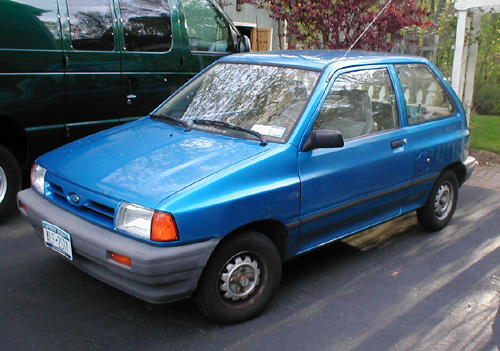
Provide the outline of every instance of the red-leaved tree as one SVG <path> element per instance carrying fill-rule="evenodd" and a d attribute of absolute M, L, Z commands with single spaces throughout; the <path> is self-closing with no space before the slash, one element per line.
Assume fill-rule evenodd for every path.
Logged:
<path fill-rule="evenodd" d="M 282 21 L 287 24 L 288 33 L 294 35 L 298 43 L 304 48 L 314 48 L 347 49 L 351 47 L 368 25 L 377 15 L 389 0 L 244 0 L 244 2 L 255 5 L 260 8 L 267 8 L 270 12 L 270 17 Z M 379 51 L 387 51 L 392 49 L 394 36 L 398 34 L 401 29 L 405 28 L 418 27 L 431 24 L 425 20 L 429 14 L 424 8 L 416 5 L 414 0 L 392 0 L 374 23 L 359 40 L 353 49 Z"/>

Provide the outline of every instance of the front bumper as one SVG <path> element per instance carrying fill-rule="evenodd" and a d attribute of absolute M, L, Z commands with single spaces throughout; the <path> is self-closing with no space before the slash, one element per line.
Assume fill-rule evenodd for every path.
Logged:
<path fill-rule="evenodd" d="M 465 181 L 467 181 L 471 176 L 473 172 L 473 171 L 478 164 L 478 162 L 474 157 L 470 156 L 468 156 L 464 163 L 464 164 L 466 171 Z"/>
<path fill-rule="evenodd" d="M 18 201 L 20 210 L 34 227 L 37 235 L 43 240 L 42 221 L 47 221 L 70 233 L 74 257 L 71 263 L 93 276 L 111 285 L 143 300 L 154 303 L 165 303 L 189 297 L 195 290 L 200 276 L 205 265 L 220 239 L 214 239 L 199 243 L 168 247 L 160 247 L 151 245 L 123 236 L 112 231 L 93 224 L 53 204 L 30 188 L 18 193 Z M 110 258 L 111 251 L 131 258 L 131 267 L 120 264 Z"/>

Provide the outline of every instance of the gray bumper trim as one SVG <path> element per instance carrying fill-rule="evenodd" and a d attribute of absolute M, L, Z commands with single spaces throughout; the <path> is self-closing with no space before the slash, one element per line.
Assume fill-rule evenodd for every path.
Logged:
<path fill-rule="evenodd" d="M 49 222 L 68 232 L 71 236 L 74 255 L 72 263 L 84 271 L 110 285 L 148 302 L 159 303 L 169 302 L 189 297 L 195 289 L 203 269 L 220 239 L 214 239 L 199 243 L 168 247 L 160 247 L 147 244 L 121 235 L 91 223 L 54 205 L 31 189 L 21 191 L 18 195 L 18 201 L 27 207 L 27 211 L 20 209 L 34 227 L 37 234 L 43 241 L 42 220 Z M 122 265 L 110 259 L 110 251 L 132 258 L 132 267 Z"/>
<path fill-rule="evenodd" d="M 471 176 L 475 168 L 478 164 L 478 162 L 474 157 L 470 156 L 468 156 L 464 163 L 464 165 L 466 169 L 466 174 L 465 181 L 469 179 Z"/>

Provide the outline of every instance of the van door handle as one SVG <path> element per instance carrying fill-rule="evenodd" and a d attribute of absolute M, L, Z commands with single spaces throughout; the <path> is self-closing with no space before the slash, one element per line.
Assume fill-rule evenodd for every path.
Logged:
<path fill-rule="evenodd" d="M 128 94 L 127 97 L 127 105 L 131 105 L 132 103 L 132 99 L 133 99 L 137 98 L 137 96 L 132 94 Z"/>
<path fill-rule="evenodd" d="M 406 139 L 400 139 L 391 142 L 391 147 L 394 149 L 398 148 L 402 146 L 408 142 L 408 140 Z"/>
<path fill-rule="evenodd" d="M 133 80 L 137 85 L 137 79 L 135 78 L 128 78 L 127 83 L 128 89 L 128 93 L 126 97 L 127 99 L 127 104 L 129 105 L 133 102 L 130 100 L 137 98 L 137 95 L 133 94 L 132 89 L 133 91 Z"/>

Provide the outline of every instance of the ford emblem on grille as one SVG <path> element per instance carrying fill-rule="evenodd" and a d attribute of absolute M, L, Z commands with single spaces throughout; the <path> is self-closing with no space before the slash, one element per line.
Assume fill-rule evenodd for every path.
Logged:
<path fill-rule="evenodd" d="M 80 199 L 80 198 L 77 194 L 71 193 L 70 195 L 69 193 L 69 198 L 71 202 L 76 203 L 76 204 L 79 203 Z"/>

